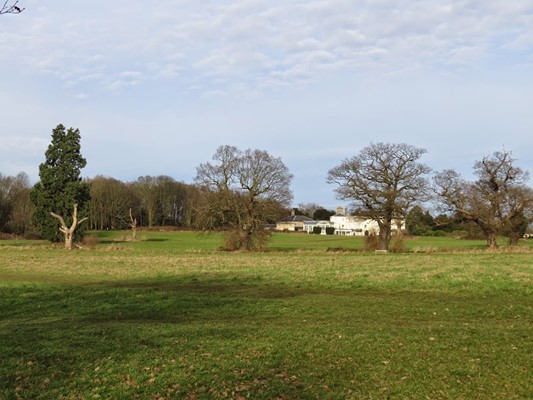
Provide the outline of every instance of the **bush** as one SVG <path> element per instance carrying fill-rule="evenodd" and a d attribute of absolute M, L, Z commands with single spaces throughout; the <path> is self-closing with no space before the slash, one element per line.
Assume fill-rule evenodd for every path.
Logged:
<path fill-rule="evenodd" d="M 87 247 L 91 249 L 94 249 L 99 242 L 99 238 L 95 235 L 87 235 L 86 237 L 85 235 L 82 241 L 82 244 Z"/>
<path fill-rule="evenodd" d="M 333 227 L 327 227 L 325 228 L 326 234 L 327 235 L 333 235 L 335 230 L 335 228 Z"/>
<path fill-rule="evenodd" d="M 24 239 L 29 240 L 42 240 L 43 238 L 39 232 L 35 231 L 31 230 L 33 231 L 29 231 L 24 234 Z"/>
<path fill-rule="evenodd" d="M 243 250 L 245 247 L 245 242 L 246 238 L 241 231 L 235 230 L 225 231 L 223 244 L 221 247 L 222 250 L 230 251 Z M 252 241 L 250 250 L 258 251 L 259 250 L 263 250 L 267 241 L 271 234 L 270 232 L 266 231 L 256 231 L 252 237 Z"/>
<path fill-rule="evenodd" d="M 396 253 L 402 253 L 406 252 L 406 249 L 403 236 L 401 235 L 394 235 L 392 239 L 390 249 L 391 252 Z"/>
<path fill-rule="evenodd" d="M 369 234 L 365 236 L 364 245 L 364 250 L 368 252 L 373 252 L 379 248 L 379 240 L 376 234 Z"/>
<path fill-rule="evenodd" d="M 317 226 L 314 226 L 313 229 L 313 234 L 321 234 L 322 230 L 322 228 Z"/>

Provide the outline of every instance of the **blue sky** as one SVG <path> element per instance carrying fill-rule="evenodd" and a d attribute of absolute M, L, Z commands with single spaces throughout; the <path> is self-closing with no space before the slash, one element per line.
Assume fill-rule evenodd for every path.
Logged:
<path fill-rule="evenodd" d="M 533 164 L 533 0 L 394 1 L 390 0 L 180 1 L 41 1 L 19 0 L 26 9 L 21 15 L 0 15 L 0 173 L 12 175 L 24 170 L 34 183 L 53 129 L 58 123 L 81 129 L 83 154 L 88 161 L 83 176 L 106 175 L 129 182 L 142 175 L 168 175 L 185 182 L 192 182 L 197 165 L 210 160 L 218 145 L 232 144 L 242 149 L 259 148 L 281 157 L 293 175 L 294 204 L 315 202 L 332 209 L 340 203 L 325 180 L 328 170 L 372 142 L 403 142 L 428 149 L 424 161 L 436 170 L 453 167 L 469 178 L 474 161 L 504 147 L 512 152 L 518 165 L 531 172 Z"/>

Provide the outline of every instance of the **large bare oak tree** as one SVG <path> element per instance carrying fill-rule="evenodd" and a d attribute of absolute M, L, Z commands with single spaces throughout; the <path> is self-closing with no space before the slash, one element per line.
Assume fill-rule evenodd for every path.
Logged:
<path fill-rule="evenodd" d="M 483 232 L 486 238 L 488 248 L 497 248 L 497 236 L 507 231 L 512 244 L 516 244 L 518 233 L 531 219 L 533 200 L 532 191 L 524 185 L 528 178 L 528 173 L 515 165 L 510 152 L 504 150 L 495 152 L 474 163 L 474 173 L 478 179 L 474 181 L 468 181 L 464 179 L 455 171 L 450 169 L 439 172 L 433 177 L 434 190 L 439 197 L 442 205 L 450 212 L 454 213 L 466 221 L 473 221 Z"/>
<path fill-rule="evenodd" d="M 234 239 L 228 248 L 252 250 L 258 246 L 264 224 L 269 221 L 273 221 L 278 218 L 280 209 L 289 205 L 292 198 L 290 187 L 292 176 L 281 159 L 277 158 L 262 150 L 249 150 L 242 151 L 233 146 L 219 146 L 213 157 L 213 163 L 202 163 L 197 168 L 196 182 L 205 190 L 202 203 L 198 211 L 198 220 L 201 226 L 209 228 L 218 227 L 228 229 Z"/>
<path fill-rule="evenodd" d="M 339 200 L 350 200 L 355 208 L 354 212 L 358 215 L 372 219 L 377 222 L 379 229 L 379 250 L 387 250 L 391 239 L 393 221 L 404 219 L 410 207 L 416 202 L 424 199 L 427 193 L 428 183 L 426 176 L 431 170 L 428 166 L 418 161 L 427 150 L 403 143 L 373 143 L 363 149 L 356 155 L 343 161 L 337 166 L 329 171 L 326 182 L 339 185 L 335 190 Z"/>

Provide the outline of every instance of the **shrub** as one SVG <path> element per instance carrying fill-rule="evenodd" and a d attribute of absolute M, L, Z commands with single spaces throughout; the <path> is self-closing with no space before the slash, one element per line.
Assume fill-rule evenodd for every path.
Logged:
<path fill-rule="evenodd" d="M 379 248 L 379 241 L 377 235 L 373 234 L 369 233 L 371 234 L 366 235 L 364 241 L 364 250 L 368 252 L 373 252 Z"/>
<path fill-rule="evenodd" d="M 335 228 L 333 227 L 327 227 L 325 228 L 326 234 L 327 235 L 333 235 L 335 230 Z"/>
<path fill-rule="evenodd" d="M 99 242 L 99 240 L 97 236 L 95 235 L 88 235 L 83 237 L 82 243 L 83 245 L 89 248 L 94 249 Z"/>
<path fill-rule="evenodd" d="M 222 250 L 231 251 L 241 250 L 245 248 L 245 242 L 246 238 L 241 231 L 235 230 L 231 230 L 224 233 L 224 241 L 221 247 Z M 266 231 L 257 231 L 253 234 L 252 241 L 250 250 L 258 251 L 259 250 L 263 250 L 267 241 L 271 234 L 270 232 Z"/>
<path fill-rule="evenodd" d="M 322 230 L 322 228 L 317 226 L 314 226 L 313 229 L 313 234 L 321 234 Z"/>
<path fill-rule="evenodd" d="M 406 252 L 406 249 L 403 236 L 401 235 L 394 235 L 392 239 L 390 249 L 391 252 L 396 253 L 402 253 Z"/>

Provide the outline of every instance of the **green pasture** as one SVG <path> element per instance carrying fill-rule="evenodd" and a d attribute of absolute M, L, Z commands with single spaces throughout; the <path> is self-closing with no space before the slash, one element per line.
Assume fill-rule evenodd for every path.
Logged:
<path fill-rule="evenodd" d="M 0 399 L 526 399 L 533 398 L 532 372 L 533 368 L 533 253 L 527 240 L 517 249 L 486 252 L 482 243 L 443 238 L 413 239 L 405 242 L 410 253 L 392 254 L 363 253 L 361 238 L 276 233 L 264 253 L 220 252 L 221 235 L 186 232 L 138 232 L 138 241 L 131 241 L 129 232 L 94 232 L 98 240 L 88 241 L 84 248 L 69 252 L 45 242 L 0 241 Z"/>
<path fill-rule="evenodd" d="M 222 240 L 222 234 L 218 232 L 193 232 L 189 231 L 177 232 L 142 232 L 138 232 L 136 242 L 131 242 L 131 233 L 127 231 L 101 231 L 88 234 L 98 238 L 98 246 L 117 245 L 124 247 L 134 246 L 138 249 L 153 249 L 169 251 L 198 250 L 215 250 L 221 247 Z M 364 249 L 364 238 L 355 236 L 323 235 L 317 235 L 301 233 L 273 233 L 270 238 L 265 249 L 267 251 L 277 251 L 326 250 L 333 251 L 338 250 L 359 251 Z M 405 237 L 403 241 L 407 252 L 451 251 L 456 250 L 484 250 L 487 243 L 483 240 L 464 240 L 452 237 Z M 533 249 L 533 239 L 520 241 L 520 248 Z M 504 250 L 507 246 L 507 239 L 502 237 L 498 242 Z"/>

